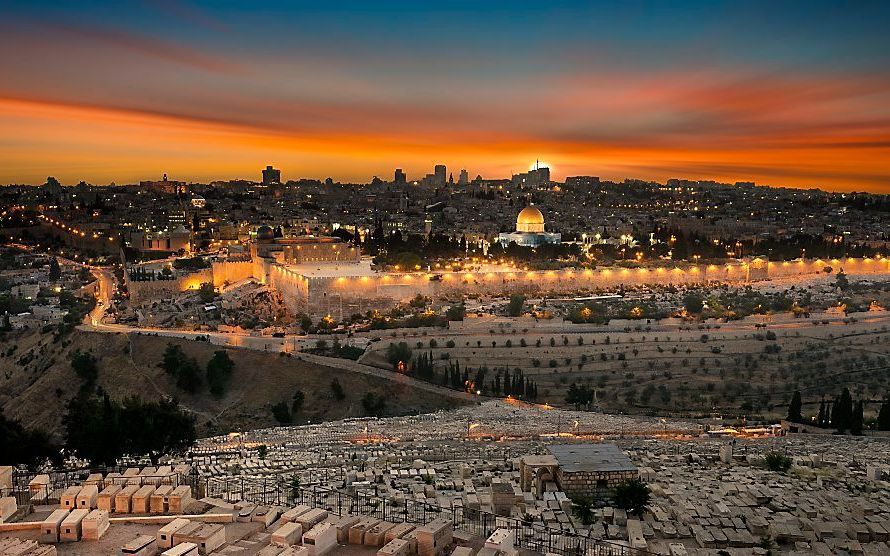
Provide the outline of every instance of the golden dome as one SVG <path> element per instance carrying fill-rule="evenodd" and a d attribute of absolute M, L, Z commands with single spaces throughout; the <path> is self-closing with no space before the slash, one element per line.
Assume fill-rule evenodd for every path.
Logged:
<path fill-rule="evenodd" d="M 537 207 L 531 206 L 526 206 L 518 215 L 516 225 L 517 232 L 544 232 L 544 218 L 542 213 Z"/>

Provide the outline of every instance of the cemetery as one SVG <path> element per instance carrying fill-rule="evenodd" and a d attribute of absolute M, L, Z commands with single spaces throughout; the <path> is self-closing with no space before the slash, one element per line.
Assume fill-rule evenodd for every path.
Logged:
<path fill-rule="evenodd" d="M 489 556 L 536 553 L 563 555 L 706 554 L 886 554 L 890 549 L 890 438 L 791 433 L 781 427 L 727 428 L 706 422 L 556 410 L 543 406 L 505 402 L 487 402 L 450 411 L 392 418 L 368 418 L 248 431 L 199 440 L 189 453 L 151 466 L 145 463 L 103 472 L 23 474 L 3 467 L 1 540 L 29 547 L 13 554 L 96 554 L 96 547 L 109 554 L 370 554 L 416 556 Z M 643 501 L 629 501 L 623 492 L 630 483 L 647 492 Z"/>

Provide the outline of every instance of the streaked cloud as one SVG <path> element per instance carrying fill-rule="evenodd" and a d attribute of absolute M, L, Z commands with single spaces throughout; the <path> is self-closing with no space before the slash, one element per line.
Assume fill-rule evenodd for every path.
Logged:
<path fill-rule="evenodd" d="M 169 63 L 185 65 L 192 68 L 211 72 L 241 74 L 247 73 L 245 67 L 227 58 L 207 54 L 195 48 L 185 46 L 169 41 L 138 33 L 131 30 L 125 31 L 84 24 L 70 24 L 58 22 L 42 22 L 41 24 L 50 33 L 59 33 L 67 40 L 96 42 L 107 48 L 126 49 L 138 55 L 153 57 Z"/>
<path fill-rule="evenodd" d="M 0 130 L 6 138 L 0 157 L 0 182 L 33 181 L 51 173 L 99 182 L 133 180 L 165 171 L 189 179 L 249 176 L 268 162 L 275 162 L 288 174 L 363 180 L 401 165 L 417 176 L 439 161 L 487 176 L 504 175 L 539 157 L 553 162 L 557 175 L 588 173 L 614 179 L 684 177 L 765 181 L 775 184 L 890 191 L 890 79 L 874 46 L 887 39 L 869 25 L 853 26 L 837 14 L 837 35 L 821 36 L 822 21 L 808 21 L 789 31 L 783 44 L 756 31 L 696 29 L 679 5 L 677 21 L 656 10 L 616 20 L 609 4 L 591 14 L 569 2 L 549 10 L 512 11 L 505 6 L 479 15 L 460 3 L 450 11 L 422 12 L 417 6 L 389 7 L 378 14 L 312 5 L 301 11 L 286 3 L 255 10 L 246 4 L 219 11 L 197 3 L 149 2 L 146 18 L 129 17 L 124 9 L 49 10 L 44 18 L 17 10 L 0 35 L 0 72 L 16 77 L 0 83 Z M 655 18 L 643 36 L 630 32 L 648 17 Z M 775 57 L 763 57 L 766 44 Z M 9 22 L 26 21 L 27 30 Z M 708 12 L 709 24 L 720 17 Z M 478 33 L 494 22 L 490 33 Z"/>

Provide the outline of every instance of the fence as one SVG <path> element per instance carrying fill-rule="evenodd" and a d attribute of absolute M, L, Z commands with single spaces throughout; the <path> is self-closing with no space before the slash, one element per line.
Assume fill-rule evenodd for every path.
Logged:
<path fill-rule="evenodd" d="M 99 467 L 68 470 L 54 470 L 41 473 L 17 470 L 12 473 L 12 489 L 0 488 L 0 497 L 15 497 L 17 505 L 38 504 L 54 504 L 59 503 L 61 494 L 69 487 L 82 485 L 92 474 L 101 474 L 104 478 L 110 473 L 119 473 L 121 476 L 111 480 L 106 479 L 99 482 L 98 486 L 100 491 L 106 486 L 112 484 L 134 484 L 140 486 L 147 484 L 178 486 L 182 484 L 189 484 L 194 489 L 196 485 L 196 477 L 192 475 L 184 475 L 172 472 L 164 475 L 146 475 L 122 476 L 127 467 L 122 466 L 116 467 Z M 30 485 L 32 480 L 43 475 L 47 477 L 46 483 Z"/>
<path fill-rule="evenodd" d="M 232 477 L 207 479 L 203 485 L 207 496 L 217 497 L 232 502 L 244 500 L 263 505 L 304 505 L 325 510 L 339 516 L 347 514 L 367 516 L 391 522 L 404 522 L 424 525 L 440 517 L 449 520 L 456 529 L 485 539 L 498 528 L 507 529 L 513 532 L 516 546 L 536 552 L 558 554 L 564 556 L 641 556 L 652 553 L 621 544 L 581 535 L 572 530 L 555 529 L 542 523 L 501 516 L 456 505 L 445 507 L 408 498 L 401 501 L 383 498 L 373 493 L 349 493 L 321 486 L 299 487 L 283 476 L 266 477 Z"/>

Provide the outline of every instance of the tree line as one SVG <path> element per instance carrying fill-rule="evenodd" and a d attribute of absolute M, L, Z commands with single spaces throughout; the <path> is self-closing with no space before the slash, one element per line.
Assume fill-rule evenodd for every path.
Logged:
<path fill-rule="evenodd" d="M 65 453 L 72 453 L 95 464 L 112 465 L 124 455 L 149 456 L 155 463 L 162 454 L 183 452 L 196 440 L 195 417 L 179 408 L 176 400 L 145 401 L 134 395 L 117 402 L 100 389 L 96 393 L 83 389 L 68 402 L 61 422 L 66 437 L 63 444 L 56 443 L 43 431 L 26 429 L 20 422 L 6 418 L 0 411 L 0 465 L 26 465 L 34 469 L 45 464 L 60 465 Z"/>
<path fill-rule="evenodd" d="M 512 396 L 535 401 L 538 397 L 537 382 L 524 376 L 522 369 L 516 368 L 512 374 L 508 368 L 494 369 L 495 375 L 490 380 L 486 380 L 490 370 L 485 364 L 473 371 L 470 367 L 461 369 L 460 361 L 449 361 L 444 369 L 437 371 L 433 352 L 421 353 L 415 356 L 406 342 L 390 343 L 386 353 L 387 360 L 392 366 L 393 370 L 428 382 L 457 390 L 461 390 L 496 396 Z M 430 340 L 430 347 L 436 347 L 435 340 Z M 439 359 L 448 360 L 447 352 Z M 453 341 L 449 341 L 449 347 L 453 347 Z"/>
<path fill-rule="evenodd" d="M 217 350 L 206 365 L 203 372 L 196 358 L 187 356 L 180 346 L 170 343 L 166 348 L 158 366 L 175 379 L 177 387 L 193 395 L 203 389 L 203 381 L 206 380 L 209 391 L 215 398 L 222 398 L 227 391 L 235 365 L 225 350 Z"/>
<path fill-rule="evenodd" d="M 848 432 L 854 435 L 861 435 L 865 427 L 864 410 L 865 404 L 864 400 L 854 400 L 848 388 L 844 388 L 834 399 L 827 401 L 823 398 L 820 402 L 818 413 L 814 420 L 806 420 L 802 414 L 802 399 L 799 391 L 795 391 L 789 404 L 787 420 L 798 423 L 812 423 L 821 428 L 836 429 L 838 433 L 844 434 Z M 880 431 L 890 431 L 890 396 L 882 402 L 876 419 L 874 423 L 874 428 Z"/>

